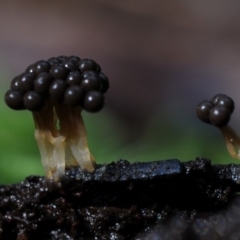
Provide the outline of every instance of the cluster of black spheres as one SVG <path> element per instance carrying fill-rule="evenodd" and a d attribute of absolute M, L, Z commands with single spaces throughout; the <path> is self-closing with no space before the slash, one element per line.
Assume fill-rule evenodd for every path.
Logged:
<path fill-rule="evenodd" d="M 97 112 L 104 106 L 104 94 L 108 90 L 109 86 L 108 78 L 101 72 L 101 68 L 95 61 L 88 59 L 81 59 L 76 56 L 72 56 L 68 57 L 64 56 L 49 58 L 47 61 L 41 60 L 31 65 L 20 75 L 14 78 L 11 83 L 11 88 L 5 93 L 5 102 L 11 109 L 20 110 L 27 109 L 31 111 L 40 111 L 44 106 L 46 99 L 51 99 L 54 103 L 66 104 L 70 106 L 80 106 L 87 111 L 92 112 Z"/>
<path fill-rule="evenodd" d="M 198 118 L 204 122 L 209 123 L 215 126 L 220 128 L 225 126 L 227 125 L 234 110 L 234 102 L 231 98 L 224 94 L 217 94 L 209 101 L 205 100 L 198 104 L 196 113 L 197 113 Z"/>

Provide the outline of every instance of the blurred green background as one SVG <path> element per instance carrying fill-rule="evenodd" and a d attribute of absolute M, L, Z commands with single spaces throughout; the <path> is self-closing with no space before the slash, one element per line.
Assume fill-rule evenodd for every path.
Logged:
<path fill-rule="evenodd" d="M 40 157 L 34 137 L 34 125 L 30 111 L 14 111 L 6 107 L 4 100 L 4 94 L 9 88 L 11 80 L 28 66 L 38 60 L 61 55 L 78 55 L 83 58 L 92 58 L 100 64 L 105 74 L 109 77 L 111 86 L 106 96 L 106 106 L 100 113 L 94 114 L 83 113 L 88 135 L 90 148 L 98 163 L 107 163 L 125 158 L 131 162 L 161 160 L 177 158 L 182 161 L 194 160 L 197 156 L 211 159 L 213 163 L 239 163 L 229 157 L 223 138 L 219 130 L 198 120 L 195 113 L 197 103 L 218 93 L 226 93 L 234 99 L 237 107 L 231 121 L 231 125 L 238 130 L 240 117 L 238 106 L 240 99 L 239 91 L 240 67 L 240 16 L 238 10 L 240 3 L 236 1 L 227 4 L 223 1 L 159 1 L 120 1 L 105 0 L 87 1 L 34 1 L 27 0 L 15 1 L 0 2 L 0 173 L 0 184 L 15 183 L 32 174 L 43 175 Z"/>

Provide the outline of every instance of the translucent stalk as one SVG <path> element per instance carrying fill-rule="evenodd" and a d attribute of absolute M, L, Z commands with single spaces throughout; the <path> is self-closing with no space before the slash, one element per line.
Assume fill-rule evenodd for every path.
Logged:
<path fill-rule="evenodd" d="M 240 139 L 238 135 L 235 132 L 230 126 L 225 126 L 227 127 L 220 128 L 220 130 L 222 133 L 225 140 L 226 145 L 229 153 L 233 158 L 240 160 Z"/>
<path fill-rule="evenodd" d="M 94 170 L 95 162 L 94 158 L 89 151 L 86 131 L 81 114 L 81 107 L 71 107 L 60 104 L 53 104 L 48 100 L 47 103 L 43 110 L 37 112 L 33 112 L 33 115 L 36 129 L 35 132 L 35 138 L 37 142 L 41 157 L 42 164 L 44 168 L 45 173 L 48 178 L 52 178 L 57 182 L 65 173 L 65 168 L 74 165 L 91 172 Z M 57 120 L 59 120 L 59 130 L 57 126 Z"/>
<path fill-rule="evenodd" d="M 55 156 L 54 157 L 55 147 L 55 140 L 58 135 L 56 128 L 55 129 L 56 117 L 53 108 L 52 103 L 49 101 L 45 101 L 47 102 L 45 106 L 44 105 L 44 109 L 38 112 L 33 112 L 33 116 L 36 130 L 35 131 L 35 138 L 37 142 L 41 157 L 42 164 L 46 175 L 49 179 L 53 177 L 53 172 L 56 171 L 57 160 Z"/>
<path fill-rule="evenodd" d="M 66 138 L 66 142 L 68 154 L 66 154 L 67 158 L 66 159 L 66 166 L 75 165 L 79 165 L 82 169 L 87 170 L 91 172 L 94 170 L 95 163 L 95 159 L 91 154 L 89 148 L 88 149 L 87 135 L 84 123 L 81 114 L 81 107 L 58 106 L 55 106 L 60 125 L 59 133 Z"/>

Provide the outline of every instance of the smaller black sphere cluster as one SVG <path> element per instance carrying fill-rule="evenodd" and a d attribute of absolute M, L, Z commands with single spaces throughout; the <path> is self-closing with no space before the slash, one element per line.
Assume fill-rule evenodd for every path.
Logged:
<path fill-rule="evenodd" d="M 205 100 L 199 103 L 197 107 L 197 111 L 196 111 L 198 118 L 204 122 L 208 123 L 220 128 L 225 126 L 227 125 L 234 110 L 234 102 L 231 98 L 224 94 L 217 94 L 209 101 Z"/>
<path fill-rule="evenodd" d="M 80 106 L 87 111 L 92 112 L 97 112 L 104 106 L 104 93 L 106 93 L 109 87 L 108 78 L 101 72 L 101 68 L 95 61 L 88 59 L 81 59 L 76 56 L 72 56 L 68 57 L 64 56 L 50 58 L 46 61 L 42 60 L 30 65 L 22 74 L 14 78 L 11 83 L 11 88 L 5 93 L 5 102 L 11 109 L 20 110 L 27 109 L 31 111 L 40 111 L 43 107 L 47 99 L 51 99 L 55 103 L 66 104 L 72 106 Z"/>

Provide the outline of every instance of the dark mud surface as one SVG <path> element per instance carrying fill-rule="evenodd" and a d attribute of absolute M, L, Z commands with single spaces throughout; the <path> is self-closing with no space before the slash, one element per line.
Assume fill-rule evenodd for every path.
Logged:
<path fill-rule="evenodd" d="M 240 198 L 238 194 L 240 190 L 240 165 L 211 165 L 210 160 L 199 159 L 183 163 L 176 160 L 171 160 L 132 164 L 123 160 L 106 165 L 98 165 L 95 173 L 86 173 L 75 167 L 67 170 L 64 178 L 57 184 L 43 177 L 31 176 L 20 184 L 0 186 L 0 239 L 16 239 L 20 240 L 31 239 L 111 239 L 147 239 L 151 240 L 174 239 L 237 239 L 240 234 Z"/>

